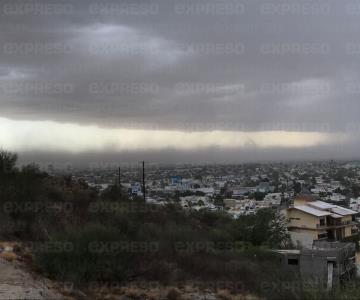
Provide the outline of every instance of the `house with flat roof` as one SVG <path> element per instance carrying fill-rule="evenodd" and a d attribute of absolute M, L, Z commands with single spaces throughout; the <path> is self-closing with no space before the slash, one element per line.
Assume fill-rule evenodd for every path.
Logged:
<path fill-rule="evenodd" d="M 344 239 L 358 234 L 357 228 L 355 220 L 355 216 L 358 212 L 339 206 L 316 200 L 310 195 L 304 195 L 294 199 L 294 204 L 285 210 L 284 212 L 288 220 L 288 230 L 294 244 L 300 247 L 308 247 L 312 245 L 313 241 L 323 240 L 334 241 L 341 241 Z"/>
<path fill-rule="evenodd" d="M 351 243 L 329 242 L 315 241 L 310 248 L 306 248 L 299 250 L 275 250 L 280 256 L 280 262 L 285 269 L 293 273 L 296 272 L 304 279 L 325 286 L 330 289 L 334 286 L 338 285 L 342 282 L 355 278 L 356 272 L 356 251 L 355 244 Z"/>

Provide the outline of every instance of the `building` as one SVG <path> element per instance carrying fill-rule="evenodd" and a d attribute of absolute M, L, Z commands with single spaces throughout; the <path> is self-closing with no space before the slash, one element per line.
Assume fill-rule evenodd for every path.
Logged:
<path fill-rule="evenodd" d="M 206 195 L 204 196 L 213 197 L 215 193 L 215 189 L 211 187 L 207 188 L 203 187 L 205 188 L 199 188 L 195 189 L 195 192 L 200 192 L 204 194 Z"/>
<path fill-rule="evenodd" d="M 252 193 L 256 191 L 256 188 L 254 187 L 245 187 L 235 186 L 231 188 L 230 187 L 231 194 L 232 192 L 232 197 L 237 198 L 241 198 L 246 195 L 250 193 Z"/>
<path fill-rule="evenodd" d="M 269 193 L 271 194 L 267 194 L 264 198 L 264 201 L 269 202 L 271 205 L 276 206 L 280 206 L 282 199 L 282 193 Z"/>
<path fill-rule="evenodd" d="M 256 187 L 256 191 L 258 192 L 265 193 L 269 193 L 272 189 L 269 182 L 260 182 L 258 186 Z"/>
<path fill-rule="evenodd" d="M 337 193 L 334 193 L 328 197 L 327 200 L 334 202 L 341 202 L 346 200 L 346 197 L 342 195 Z"/>
<path fill-rule="evenodd" d="M 204 196 L 199 196 L 194 195 L 190 196 L 180 197 L 180 205 L 185 209 L 192 209 L 199 210 L 200 208 L 204 208 L 209 205 L 208 201 L 208 197 Z"/>
<path fill-rule="evenodd" d="M 356 198 L 351 198 L 350 201 L 349 207 L 353 210 L 359 212 L 360 212 L 360 197 Z"/>
<path fill-rule="evenodd" d="M 351 243 L 329 242 L 315 241 L 311 247 L 300 250 L 279 250 L 275 251 L 280 255 L 280 261 L 282 265 L 287 271 L 299 273 L 302 278 L 314 282 L 330 289 L 343 281 L 353 279 L 356 274 L 356 253 L 355 244 Z"/>
<path fill-rule="evenodd" d="M 142 196 L 142 187 L 140 183 L 139 182 L 135 182 L 131 184 L 131 194 L 133 195 Z"/>
<path fill-rule="evenodd" d="M 171 176 L 171 184 L 174 185 L 181 184 L 182 179 L 181 176 Z"/>
<path fill-rule="evenodd" d="M 265 201 L 257 201 L 249 199 L 240 200 L 234 199 L 224 199 L 224 205 L 227 212 L 229 214 L 234 218 L 236 219 L 244 215 L 252 215 L 256 214 L 259 209 L 269 208 L 270 207 L 270 203 Z"/>
<path fill-rule="evenodd" d="M 310 247 L 314 241 L 320 240 L 339 241 L 358 234 L 355 219 L 357 212 L 346 208 L 320 201 L 316 201 L 311 195 L 304 195 L 294 199 L 294 204 L 285 210 L 285 214 L 288 220 L 288 230 L 294 244 L 300 247 Z"/>

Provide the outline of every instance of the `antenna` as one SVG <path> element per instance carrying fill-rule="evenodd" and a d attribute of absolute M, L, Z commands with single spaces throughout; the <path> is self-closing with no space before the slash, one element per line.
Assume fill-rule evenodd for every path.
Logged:
<path fill-rule="evenodd" d="M 121 169 L 119 165 L 118 170 L 118 183 L 120 194 L 121 197 L 121 176 L 120 178 L 121 174 Z"/>

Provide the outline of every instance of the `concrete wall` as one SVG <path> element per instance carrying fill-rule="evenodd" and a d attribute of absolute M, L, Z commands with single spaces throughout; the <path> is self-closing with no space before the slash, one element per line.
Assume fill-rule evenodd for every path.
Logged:
<path fill-rule="evenodd" d="M 344 237 L 347 237 L 352 235 L 351 230 L 353 226 L 354 225 L 349 225 L 345 227 L 341 230 L 344 232 Z M 352 217 L 350 214 L 349 216 L 345 216 L 341 218 L 341 222 L 346 222 L 350 221 L 351 223 L 352 219 Z"/>
<path fill-rule="evenodd" d="M 326 282 L 328 273 L 326 257 L 321 257 L 317 255 L 308 254 L 304 254 L 302 253 L 301 257 L 300 268 L 300 272 L 302 277 L 310 279 L 315 281 L 324 283 Z"/>
<path fill-rule="evenodd" d="M 293 250 L 279 250 L 279 254 L 283 256 L 280 260 L 285 270 L 293 272 L 299 272 L 302 279 L 307 281 L 309 280 L 324 287 L 330 288 L 340 283 L 340 278 L 347 280 L 355 277 L 356 271 L 356 266 L 354 258 L 356 252 L 354 243 L 342 243 L 336 242 L 332 243 L 321 241 L 315 241 L 312 248 L 304 249 L 299 251 Z M 297 263 L 291 262 L 287 259 L 297 259 Z M 330 286 L 329 278 L 332 278 L 332 285 Z"/>
<path fill-rule="evenodd" d="M 345 237 L 351 236 L 353 234 L 351 232 L 352 226 L 346 226 L 345 229 Z"/>
<path fill-rule="evenodd" d="M 294 201 L 294 205 L 306 205 L 309 201 L 305 199 L 299 198 L 295 198 Z"/>
<path fill-rule="evenodd" d="M 355 261 L 349 258 L 355 257 L 355 245 L 351 243 L 340 243 L 314 242 L 314 246 L 318 247 L 320 248 L 309 249 L 305 249 L 301 251 L 300 271 L 303 276 L 309 276 L 314 279 L 325 283 L 327 280 L 328 271 L 327 267 L 328 263 L 333 263 L 333 283 L 335 284 L 339 283 L 340 277 L 344 272 L 349 271 L 349 273 L 346 273 L 345 279 L 348 279 L 347 275 L 351 278 L 355 275 L 356 267 Z"/>
<path fill-rule="evenodd" d="M 352 216 L 350 215 L 348 216 L 346 216 L 342 217 L 341 221 L 344 222 L 348 221 L 352 221 Z"/>
<path fill-rule="evenodd" d="M 299 218 L 299 220 L 291 219 L 287 226 L 291 226 L 312 228 L 316 229 L 318 227 L 315 225 L 320 224 L 320 218 L 306 213 L 296 209 L 289 209 L 287 213 L 289 219 L 292 218 Z"/>
<path fill-rule="evenodd" d="M 298 231 L 289 231 L 290 236 L 292 241 L 295 246 L 301 248 L 305 247 L 310 248 L 312 245 L 314 239 L 318 239 L 317 238 L 317 236 L 315 237 L 315 235 L 313 231 L 306 231 L 300 230 Z"/>

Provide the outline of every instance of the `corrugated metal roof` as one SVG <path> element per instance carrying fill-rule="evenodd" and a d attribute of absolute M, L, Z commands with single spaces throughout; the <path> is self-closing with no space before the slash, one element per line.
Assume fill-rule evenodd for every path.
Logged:
<path fill-rule="evenodd" d="M 312 215 L 319 216 L 324 216 L 331 215 L 331 213 L 327 211 L 320 210 L 306 205 L 302 205 L 298 206 L 294 206 L 293 208 L 308 213 Z"/>
<path fill-rule="evenodd" d="M 358 212 L 348 209 L 338 206 L 333 207 L 335 208 L 331 208 L 331 211 L 335 213 L 343 216 L 348 215 L 357 214 Z"/>
<path fill-rule="evenodd" d="M 344 216 L 336 214 L 331 214 L 331 217 L 336 218 L 341 218 Z"/>
<path fill-rule="evenodd" d="M 325 209 L 329 209 L 337 206 L 335 205 L 334 205 L 321 201 L 312 201 L 314 202 L 309 202 L 307 205 L 317 208 L 324 210 Z"/>

